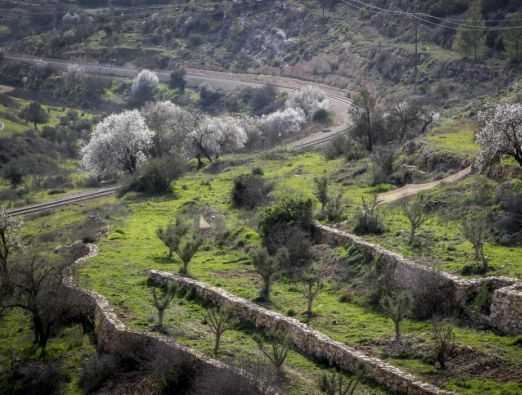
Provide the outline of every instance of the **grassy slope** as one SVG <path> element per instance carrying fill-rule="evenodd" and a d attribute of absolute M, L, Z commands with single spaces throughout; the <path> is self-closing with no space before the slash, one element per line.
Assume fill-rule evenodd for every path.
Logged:
<path fill-rule="evenodd" d="M 190 175 L 180 180 L 176 186 L 177 199 L 160 199 L 144 201 L 127 201 L 133 212 L 126 220 L 122 221 L 108 238 L 100 243 L 100 255 L 92 260 L 80 273 L 83 284 L 104 294 L 133 325 L 143 328 L 150 326 L 149 318 L 152 312 L 149 294 L 144 283 L 144 271 L 153 268 L 163 270 L 177 270 L 177 265 L 165 261 L 165 250 L 154 234 L 155 229 L 169 221 L 182 206 L 194 200 L 210 205 L 227 215 L 227 223 L 237 239 L 254 245 L 259 240 L 249 223 L 248 217 L 242 220 L 238 211 L 230 209 L 229 196 L 232 180 L 236 175 L 246 173 L 250 167 L 261 166 L 268 178 L 279 182 L 276 191 L 299 188 L 300 194 L 311 195 L 313 186 L 313 177 L 322 174 L 326 171 L 332 172 L 340 165 L 340 161 L 326 162 L 317 154 L 304 154 L 293 159 L 273 160 L 261 160 L 212 176 L 201 173 Z M 319 316 L 312 325 L 334 338 L 352 345 L 362 345 L 378 339 L 391 337 L 392 324 L 383 316 L 351 303 L 338 302 L 339 295 L 333 288 L 329 287 L 318 299 L 316 307 Z M 253 271 L 247 256 L 239 250 L 221 250 L 209 247 L 197 255 L 191 267 L 194 277 L 222 287 L 248 299 L 255 297 L 259 286 L 259 281 Z M 496 353 L 513 362 L 522 359 L 522 349 L 512 346 L 514 338 L 497 336 L 492 333 L 455 327 L 458 343 L 469 345 L 485 353 Z M 274 308 L 286 314 L 291 309 L 299 314 L 305 309 L 302 295 L 290 284 L 278 283 L 274 289 Z M 425 340 L 429 338 L 430 323 L 406 322 L 405 333 Z M 417 374 L 433 374 L 433 368 L 418 361 L 402 361 L 398 363 Z M 353 186 L 346 189 L 346 195 L 360 196 L 369 189 Z M 197 346 L 203 349 L 208 349 L 208 340 L 201 340 Z M 475 383 L 472 390 L 463 390 L 466 394 L 482 388 Z M 497 382 L 498 388 L 515 384 Z M 379 353 L 379 349 L 374 347 L 374 352 Z"/>

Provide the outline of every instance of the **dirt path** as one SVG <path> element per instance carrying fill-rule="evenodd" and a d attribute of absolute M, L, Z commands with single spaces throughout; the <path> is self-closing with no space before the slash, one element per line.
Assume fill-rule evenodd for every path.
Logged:
<path fill-rule="evenodd" d="M 471 172 L 471 167 L 467 167 L 459 172 L 439 180 L 427 183 L 419 184 L 409 184 L 390 192 L 382 193 L 377 196 L 377 200 L 379 205 L 390 203 L 412 196 L 424 191 L 432 189 L 442 184 L 448 184 L 456 182 L 468 176 Z"/>

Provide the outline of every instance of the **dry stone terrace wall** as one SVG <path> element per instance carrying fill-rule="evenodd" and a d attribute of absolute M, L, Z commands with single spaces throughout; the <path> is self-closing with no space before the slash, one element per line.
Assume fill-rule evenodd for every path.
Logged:
<path fill-rule="evenodd" d="M 416 263 L 396 253 L 387 250 L 378 245 L 366 241 L 360 237 L 337 229 L 316 223 L 317 236 L 322 242 L 332 245 L 344 245 L 348 244 L 356 246 L 369 256 L 380 257 L 380 261 L 388 270 L 390 286 L 409 290 L 415 295 L 422 295 L 426 290 L 427 284 L 435 284 L 438 289 L 443 292 L 445 302 L 455 310 L 466 312 L 470 318 L 480 325 L 486 324 L 500 331 L 505 334 L 516 335 L 522 334 L 522 282 L 512 278 L 500 277 L 492 277 L 469 280 Z M 484 286 L 493 293 L 489 316 L 478 314 L 471 309 L 471 302 Z"/>
<path fill-rule="evenodd" d="M 64 299 L 67 309 L 71 314 L 71 318 L 78 318 L 92 320 L 94 324 L 94 330 L 98 352 L 120 355 L 135 355 L 151 359 L 158 355 L 164 355 L 166 349 L 190 364 L 198 371 L 213 372 L 217 375 L 227 374 L 241 376 L 249 382 L 257 385 L 256 378 L 251 376 L 246 372 L 210 358 L 192 349 L 176 343 L 172 338 L 153 333 L 144 333 L 131 330 L 119 319 L 116 313 L 106 298 L 94 292 L 77 287 L 74 283 L 73 277 L 70 273 L 63 281 L 68 293 Z M 85 256 L 76 260 L 75 265 L 81 264 L 98 253 L 95 245 L 86 245 Z M 259 392 L 269 395 L 280 395 L 276 390 L 260 383 Z"/>
<path fill-rule="evenodd" d="M 181 277 L 173 274 L 152 270 L 148 272 L 150 282 L 157 286 L 163 286 L 170 282 L 174 283 L 183 288 L 192 290 L 198 298 L 215 305 L 221 306 L 230 311 L 234 316 L 243 321 L 255 324 L 256 328 L 269 331 L 286 331 L 294 345 L 300 352 L 320 361 L 325 361 L 345 371 L 354 372 L 363 366 L 366 376 L 395 393 L 413 395 L 453 394 L 450 392 L 444 391 L 434 386 L 420 381 L 414 376 L 386 363 L 379 359 L 368 356 L 361 352 L 336 341 L 293 318 L 274 312 L 242 298 L 233 295 L 223 290 L 189 278 Z"/>

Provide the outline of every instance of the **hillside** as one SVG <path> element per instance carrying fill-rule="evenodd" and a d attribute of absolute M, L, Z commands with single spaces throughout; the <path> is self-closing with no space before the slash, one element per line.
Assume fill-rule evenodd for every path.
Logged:
<path fill-rule="evenodd" d="M 388 394 L 443 395 L 522 395 L 522 55 L 522 6 L 518 0 L 289 0 L 177 1 L 116 0 L 0 1 L 0 394 L 365 395 Z"/>

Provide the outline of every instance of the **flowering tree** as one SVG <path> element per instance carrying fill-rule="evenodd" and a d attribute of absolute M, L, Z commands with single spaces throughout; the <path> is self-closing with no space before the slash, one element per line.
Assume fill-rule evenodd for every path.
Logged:
<path fill-rule="evenodd" d="M 484 169 L 493 162 L 499 159 L 503 156 L 509 156 L 513 158 L 522 166 L 522 105 L 518 104 L 501 104 L 495 108 L 479 114 L 480 121 L 483 125 L 477 136 L 477 141 L 481 148 L 478 159 L 479 168 Z"/>
<path fill-rule="evenodd" d="M 307 120 L 312 120 L 317 111 L 322 110 L 327 110 L 329 105 L 329 101 L 325 93 L 319 88 L 312 86 L 307 86 L 303 88 L 293 92 L 289 96 L 285 104 L 287 108 L 300 109 L 304 112 Z"/>
<path fill-rule="evenodd" d="M 196 127 L 200 118 L 198 114 L 194 114 L 185 110 L 169 101 L 163 101 L 165 102 L 148 103 L 142 111 L 144 117 L 147 125 L 155 134 L 153 140 L 151 155 L 157 157 L 175 153 L 181 154 L 183 150 L 185 139 Z"/>
<path fill-rule="evenodd" d="M 211 161 L 223 153 L 230 152 L 234 150 L 243 148 L 247 144 L 248 137 L 241 121 L 227 116 L 222 117 L 204 118 L 200 123 L 188 136 L 187 141 L 190 149 L 198 161 L 198 167 L 202 167 L 202 158 L 204 157 Z"/>
<path fill-rule="evenodd" d="M 130 97 L 132 102 L 137 105 L 141 105 L 148 101 L 153 100 L 159 86 L 159 79 L 156 73 L 146 69 L 144 69 L 135 77 L 132 84 L 130 93 Z"/>
<path fill-rule="evenodd" d="M 285 138 L 291 135 L 299 132 L 302 126 L 306 121 L 306 117 L 304 111 L 299 108 L 286 108 L 288 109 L 278 111 L 259 118 L 258 124 L 264 138 L 268 140 L 272 143 Z"/>
<path fill-rule="evenodd" d="M 137 110 L 134 110 L 108 116 L 96 126 L 89 143 L 82 150 L 82 162 L 85 168 L 99 175 L 124 172 L 132 174 L 136 171 L 140 164 L 145 160 L 152 145 L 154 134 L 147 126 L 143 117 Z"/>

